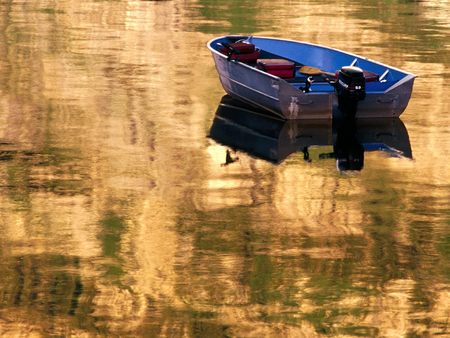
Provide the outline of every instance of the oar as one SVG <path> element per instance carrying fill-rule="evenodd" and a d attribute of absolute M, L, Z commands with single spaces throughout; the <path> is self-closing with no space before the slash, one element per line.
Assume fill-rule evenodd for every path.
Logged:
<path fill-rule="evenodd" d="M 308 75 L 326 75 L 332 77 L 336 77 L 335 73 L 327 72 L 315 67 L 307 66 L 302 66 L 299 68 L 299 72 Z"/>

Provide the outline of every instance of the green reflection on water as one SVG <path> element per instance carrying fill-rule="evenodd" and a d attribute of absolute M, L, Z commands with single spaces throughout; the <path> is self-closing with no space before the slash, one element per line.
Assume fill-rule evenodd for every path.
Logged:
<path fill-rule="evenodd" d="M 85 193 L 87 188 L 86 181 L 83 180 L 83 175 L 77 163 L 80 157 L 71 149 L 67 149 L 55 147 L 45 147 L 39 151 L 33 150 L 3 150 L 1 163 L 6 169 L 6 185 L 8 196 L 20 209 L 29 210 L 30 206 L 30 194 L 37 191 L 41 191 L 52 192 L 56 194 L 70 194 Z M 18 148 L 14 144 L 2 147 L 5 148 L 9 147 Z"/>
<path fill-rule="evenodd" d="M 91 310 L 86 300 L 80 307 L 80 298 L 85 290 L 81 277 L 77 271 L 80 267 L 80 261 L 78 257 L 74 257 L 58 255 L 28 255 L 15 257 L 14 260 L 9 262 L 9 273 L 2 272 L 6 278 L 2 279 L 2 306 L 19 306 L 32 313 L 53 317 L 63 315 L 76 316 L 80 316 L 86 319 Z M 3 269 L 8 266 L 2 265 Z"/>
<path fill-rule="evenodd" d="M 450 235 L 445 235 L 443 236 L 442 236 L 438 244 L 438 250 L 442 257 L 441 263 L 443 266 L 444 275 L 446 279 L 450 280 Z M 450 221 L 448 221 L 446 226 L 450 227 Z"/>
<path fill-rule="evenodd" d="M 51 15 L 59 14 L 63 14 L 66 13 L 62 10 L 58 10 L 54 8 L 46 7 L 48 8 L 43 8 L 38 10 L 38 12 Z"/>
<path fill-rule="evenodd" d="M 108 257 L 113 259 L 112 261 L 103 264 L 105 271 L 105 277 L 114 284 L 122 288 L 130 289 L 129 286 L 124 285 L 121 280 L 125 273 L 125 272 L 122 266 L 123 260 L 120 252 L 121 250 L 121 242 L 123 233 L 126 229 L 124 220 L 112 212 L 108 212 L 101 222 L 102 228 L 99 238 L 101 240 L 103 256 L 108 258 Z"/>
<path fill-rule="evenodd" d="M 266 255 L 257 255 L 253 257 L 253 268 L 250 276 L 249 285 L 251 289 L 252 294 L 251 299 L 252 303 L 267 304 L 271 303 L 280 299 L 281 295 L 276 287 L 279 282 L 274 274 L 274 269 L 273 264 L 270 257 Z"/>
<path fill-rule="evenodd" d="M 254 1 L 245 0 L 243 1 L 227 1 L 199 0 L 199 14 L 212 22 L 208 24 L 201 24 L 197 26 L 198 30 L 206 33 L 219 32 L 223 31 L 223 26 L 229 25 L 226 30 L 232 33 L 252 32 L 259 29 L 261 25 L 261 21 L 258 16 L 260 10 Z"/>
<path fill-rule="evenodd" d="M 103 230 L 100 238 L 102 242 L 103 254 L 108 257 L 119 258 L 120 248 L 121 235 L 125 228 L 123 220 L 116 215 L 110 212 L 102 221 Z"/>

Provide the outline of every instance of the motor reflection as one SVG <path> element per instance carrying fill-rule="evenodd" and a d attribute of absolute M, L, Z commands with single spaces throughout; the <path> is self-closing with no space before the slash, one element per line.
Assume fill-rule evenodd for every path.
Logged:
<path fill-rule="evenodd" d="M 370 151 L 382 151 L 390 156 L 412 158 L 411 147 L 407 130 L 402 121 L 397 118 L 351 119 L 342 114 L 332 120 L 281 120 L 262 110 L 225 95 L 219 104 L 209 134 L 210 138 L 223 145 L 228 147 L 223 165 L 228 165 L 240 160 L 235 151 L 242 151 L 254 157 L 278 164 L 293 154 L 302 152 L 304 160 L 308 162 L 330 158 L 335 158 L 337 169 L 341 171 L 358 171 L 364 168 L 364 153 Z M 310 154 L 311 147 L 320 148 L 332 146 L 332 151 L 325 151 L 320 153 L 316 160 Z"/>

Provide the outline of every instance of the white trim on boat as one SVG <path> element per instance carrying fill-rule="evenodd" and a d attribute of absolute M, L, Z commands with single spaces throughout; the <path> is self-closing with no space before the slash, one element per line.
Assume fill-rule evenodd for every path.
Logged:
<path fill-rule="evenodd" d="M 398 87 L 405 84 L 406 83 L 416 78 L 416 75 L 409 73 L 407 74 L 410 74 L 406 76 L 399 81 L 397 81 L 394 85 L 390 87 L 385 91 L 382 93 L 388 93 L 388 92 L 393 90 Z"/>

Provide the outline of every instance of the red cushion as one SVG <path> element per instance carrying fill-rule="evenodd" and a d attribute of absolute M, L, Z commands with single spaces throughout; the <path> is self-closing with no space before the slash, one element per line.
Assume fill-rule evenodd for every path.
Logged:
<path fill-rule="evenodd" d="M 292 78 L 294 77 L 294 73 L 293 70 L 279 69 L 273 69 L 271 70 L 267 70 L 266 72 L 272 75 L 277 76 L 281 78 Z"/>
<path fill-rule="evenodd" d="M 228 45 L 232 48 L 229 48 L 234 52 L 244 54 L 249 54 L 255 52 L 255 45 L 250 43 L 236 42 L 238 43 L 232 43 Z"/>
<path fill-rule="evenodd" d="M 260 55 L 260 51 L 256 48 L 254 44 L 247 43 L 241 42 L 237 42 L 235 43 L 231 43 L 225 46 L 218 51 L 223 54 L 228 55 L 231 59 L 240 61 L 245 63 L 252 62 L 256 62 L 256 61 Z"/>
<path fill-rule="evenodd" d="M 295 63 L 291 61 L 283 59 L 257 59 L 257 68 L 262 70 L 270 74 L 283 78 L 291 78 L 295 76 Z"/>
<path fill-rule="evenodd" d="M 258 59 L 260 55 L 260 51 L 256 50 L 251 53 L 234 53 L 228 54 L 230 53 L 229 49 L 223 48 L 219 50 L 222 54 L 229 55 L 229 57 L 233 60 L 235 60 L 240 61 L 245 63 L 254 62 Z"/>
<path fill-rule="evenodd" d="M 223 43 L 224 47 L 219 49 L 220 52 L 224 54 L 234 53 L 235 54 L 251 54 L 255 52 L 256 48 L 254 44 L 244 43 L 233 43 L 227 44 Z"/>
<path fill-rule="evenodd" d="M 283 59 L 258 59 L 257 61 L 258 67 L 265 70 L 278 69 L 282 69 L 289 70 L 294 69 L 295 65 L 295 63 L 291 61 Z"/>

